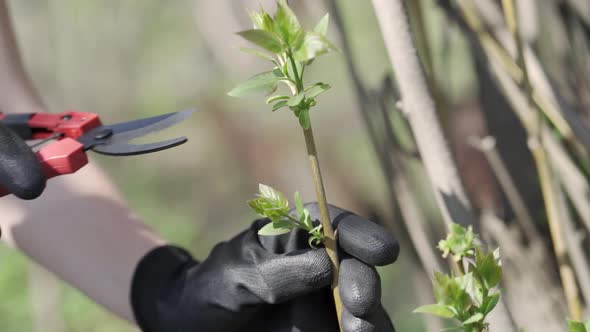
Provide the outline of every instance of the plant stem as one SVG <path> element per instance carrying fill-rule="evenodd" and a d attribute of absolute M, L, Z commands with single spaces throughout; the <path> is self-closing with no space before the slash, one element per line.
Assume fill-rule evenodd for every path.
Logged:
<path fill-rule="evenodd" d="M 288 57 L 290 62 L 293 69 L 293 74 L 295 78 L 296 82 L 297 94 L 299 94 L 303 89 L 302 75 L 300 78 L 295 61 L 292 55 L 292 51 L 289 49 L 287 56 Z"/>
<path fill-rule="evenodd" d="M 546 158 L 546 154 L 543 148 L 537 140 L 531 139 L 529 142 L 529 147 L 536 162 L 547 212 L 547 217 L 554 249 L 558 262 L 560 275 L 568 306 L 571 319 L 581 321 L 581 306 L 574 273 L 570 264 L 566 245 L 563 236 L 563 231 L 562 226 L 559 220 L 559 213 L 557 210 L 556 184 L 553 178 Z"/>
<path fill-rule="evenodd" d="M 337 244 L 329 213 L 327 201 L 319 164 L 312 128 L 310 124 L 308 129 L 303 129 L 307 151 L 312 173 L 318 204 L 320 211 L 320 219 L 322 226 L 324 237 L 324 242 L 327 253 L 331 261 L 333 270 L 332 289 L 339 326 L 341 325 L 342 303 L 340 297 L 338 281 L 339 271 L 339 262 L 337 252 Z"/>

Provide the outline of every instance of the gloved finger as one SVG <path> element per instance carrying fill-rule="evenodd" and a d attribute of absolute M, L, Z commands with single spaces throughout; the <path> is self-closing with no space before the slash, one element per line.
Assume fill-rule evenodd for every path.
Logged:
<path fill-rule="evenodd" d="M 0 186 L 3 190 L 13 194 L 18 197 L 24 199 L 32 199 L 36 198 L 43 192 L 46 183 L 46 179 L 36 156 L 28 145 L 10 129 L 0 123 Z"/>
<path fill-rule="evenodd" d="M 339 287 L 342 303 L 349 313 L 357 317 L 364 317 L 369 316 L 377 310 L 380 305 L 381 293 L 381 287 L 379 275 L 374 267 L 367 265 L 352 257 L 347 257 L 342 260 L 340 264 L 339 279 Z"/>
<path fill-rule="evenodd" d="M 337 236 L 339 245 L 345 252 L 369 265 L 376 266 L 388 265 L 394 262 L 398 257 L 400 248 L 399 244 L 389 232 L 383 227 L 346 210 L 330 205 L 329 210 L 333 225 L 337 230 Z M 305 205 L 313 219 L 319 219 L 319 209 L 316 203 Z"/>
<path fill-rule="evenodd" d="M 342 312 L 341 325 L 344 332 L 395 332 L 395 329 L 389 317 L 381 305 L 372 315 L 365 317 L 357 317 L 348 312 L 346 308 L 343 308 Z"/>
<path fill-rule="evenodd" d="M 318 250 L 303 250 L 299 252 L 293 252 L 269 258 L 268 257 L 257 265 L 260 278 L 262 278 L 264 287 L 258 290 L 250 289 L 254 294 L 261 298 L 266 302 L 271 304 L 280 303 L 325 287 L 330 285 L 332 278 L 332 270 L 331 263 L 325 249 Z"/>
<path fill-rule="evenodd" d="M 332 270 L 331 263 L 325 249 L 312 250 L 307 243 L 307 232 L 298 229 L 286 234 L 277 236 L 258 236 L 256 232 L 270 221 L 266 219 L 260 219 L 253 223 L 251 230 L 260 245 L 257 251 L 252 253 L 255 258 L 255 264 L 260 278 L 263 282 L 260 289 L 250 289 L 253 293 L 268 303 L 280 303 L 295 297 L 303 295 L 330 285 L 332 278 Z"/>

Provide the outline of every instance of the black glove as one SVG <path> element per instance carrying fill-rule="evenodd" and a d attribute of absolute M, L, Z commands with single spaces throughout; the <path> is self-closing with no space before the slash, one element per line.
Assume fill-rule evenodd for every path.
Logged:
<path fill-rule="evenodd" d="M 339 331 L 331 291 L 332 268 L 325 249 L 312 250 L 307 243 L 307 232 L 299 230 L 278 236 L 258 236 L 257 231 L 270 221 L 262 219 L 254 222 L 250 228 L 229 241 L 217 245 L 206 260 L 199 264 L 184 250 L 168 246 L 157 248 L 146 255 L 137 266 L 132 286 L 131 299 L 137 322 L 144 332 L 241 331 L 300 332 Z M 339 279 L 341 297 L 344 305 L 342 319 L 344 332 L 393 332 L 394 328 L 380 301 L 381 293 L 380 279 L 374 267 L 393 263 L 397 258 L 400 246 L 384 228 L 347 211 L 331 207 L 330 212 L 337 232 L 341 261 Z M 316 204 L 308 204 L 308 208 L 314 220 L 319 215 Z"/>
<path fill-rule="evenodd" d="M 6 192 L 11 193 L 20 198 L 25 199 L 33 199 L 38 197 L 44 191 L 46 180 L 36 156 L 31 149 L 23 140 L 7 127 L 0 123 L 0 187 Z"/>

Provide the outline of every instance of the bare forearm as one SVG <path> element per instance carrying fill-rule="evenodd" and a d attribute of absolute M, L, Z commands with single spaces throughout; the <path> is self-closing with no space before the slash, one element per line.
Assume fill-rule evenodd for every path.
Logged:
<path fill-rule="evenodd" d="M 25 73 L 11 24 L 11 20 L 5 0 L 0 0 L 0 112 L 22 113 L 43 111 L 45 107 L 33 87 L 29 78 Z"/>
<path fill-rule="evenodd" d="M 72 285 L 80 289 L 94 300 L 108 308 L 123 318 L 133 321 L 129 298 L 132 276 L 138 261 L 151 249 L 164 244 L 163 240 L 157 236 L 131 212 L 117 191 L 98 168 L 88 165 L 76 174 L 53 179 L 48 183 L 48 187 L 41 197 L 33 201 L 22 201 L 15 198 L 5 197 L 0 200 L 0 209 L 2 216 L 0 223 L 5 241 L 18 248 L 33 259 Z"/>

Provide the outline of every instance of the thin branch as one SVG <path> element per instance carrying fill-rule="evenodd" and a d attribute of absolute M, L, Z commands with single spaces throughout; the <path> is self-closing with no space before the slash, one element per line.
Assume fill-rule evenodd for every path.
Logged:
<path fill-rule="evenodd" d="M 547 217 L 549 224 L 555 254 L 557 258 L 561 280 L 564 290 L 568 306 L 571 319 L 579 321 L 582 319 L 582 312 L 575 275 L 568 258 L 568 249 L 564 237 L 564 232 L 561 225 L 559 208 L 557 204 L 557 194 L 558 190 L 547 161 L 545 152 L 542 146 L 535 140 L 530 140 L 529 146 L 537 164 L 540 179 L 547 212 Z"/>
<path fill-rule="evenodd" d="M 411 36 L 408 18 L 401 0 L 373 0 L 373 4 L 393 69 L 396 75 L 404 109 L 408 116 L 420 153 L 434 189 L 436 198 L 446 224 L 450 224 L 454 222 L 465 225 L 475 225 L 476 223 L 470 204 L 458 174 L 456 166 L 443 134 L 432 97 Z"/>
<path fill-rule="evenodd" d="M 303 130 L 304 134 L 307 151 L 312 173 L 320 214 L 320 219 L 322 226 L 322 230 L 324 237 L 324 244 L 328 255 L 332 264 L 333 272 L 332 284 L 331 284 L 335 307 L 339 325 L 341 324 L 342 310 L 342 303 L 339 290 L 339 263 L 336 240 L 330 217 L 328 210 L 328 206 L 324 187 L 319 164 L 312 127 Z M 343 331 L 341 325 L 339 330 Z"/>
<path fill-rule="evenodd" d="M 407 181 L 407 175 L 401 161 L 398 161 L 395 155 L 400 152 L 399 143 L 395 140 L 391 128 L 391 120 L 387 112 L 386 98 L 391 98 L 391 80 L 385 79 L 379 92 L 375 96 L 379 103 L 370 98 L 367 90 L 361 79 L 353 58 L 346 32 L 342 23 L 339 8 L 335 0 L 328 1 L 334 23 L 340 33 L 340 43 L 344 53 L 348 71 L 353 83 L 359 109 L 365 124 L 374 149 L 387 182 L 387 189 L 392 209 L 399 209 L 417 255 L 426 273 L 436 270 L 441 270 L 441 264 L 428 236 L 425 226 L 428 224 L 421 210 L 410 185 Z M 374 124 L 380 122 L 383 126 L 384 138 L 380 138 Z M 372 115 L 380 114 L 381 119 L 372 119 Z M 372 112 L 376 107 L 380 108 L 378 112 Z"/>
<path fill-rule="evenodd" d="M 535 226 L 533 219 L 511 176 L 509 171 L 497 150 L 495 137 L 488 136 L 480 139 L 474 137 L 470 139 L 470 144 L 482 152 L 486 158 L 506 196 L 516 216 L 517 221 L 519 222 L 530 242 L 537 242 L 541 240 L 541 237 Z"/>

